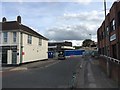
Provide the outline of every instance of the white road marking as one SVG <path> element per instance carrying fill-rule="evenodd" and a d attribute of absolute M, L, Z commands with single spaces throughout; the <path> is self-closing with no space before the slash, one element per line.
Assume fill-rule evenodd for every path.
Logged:
<path fill-rule="evenodd" d="M 27 67 L 17 67 L 10 70 L 11 71 L 18 71 L 23 70 L 27 70 Z"/>
<path fill-rule="evenodd" d="M 45 66 L 46 68 L 51 66 L 60 62 L 60 61 L 56 62 L 55 62 L 51 64 L 49 64 Z"/>

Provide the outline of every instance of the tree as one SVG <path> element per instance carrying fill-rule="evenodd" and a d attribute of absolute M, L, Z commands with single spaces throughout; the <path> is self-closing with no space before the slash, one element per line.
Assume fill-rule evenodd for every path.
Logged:
<path fill-rule="evenodd" d="M 83 48 L 84 47 L 88 47 L 91 46 L 92 42 L 93 43 L 95 42 L 90 39 L 85 39 L 82 43 Z"/>
<path fill-rule="evenodd" d="M 73 46 L 75 49 L 79 49 L 83 47 L 81 46 Z"/>

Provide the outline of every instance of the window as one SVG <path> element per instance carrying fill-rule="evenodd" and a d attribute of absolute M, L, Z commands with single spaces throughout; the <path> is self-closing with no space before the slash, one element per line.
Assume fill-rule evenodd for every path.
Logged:
<path fill-rule="evenodd" d="M 120 10 L 118 13 L 118 23 L 120 26 Z"/>
<path fill-rule="evenodd" d="M 102 32 L 101 39 L 105 38 L 104 37 L 104 32 Z"/>
<path fill-rule="evenodd" d="M 107 46 L 105 46 L 104 49 L 104 55 L 107 55 Z"/>
<path fill-rule="evenodd" d="M 106 31 L 107 33 L 106 29 L 103 33 L 104 33 L 104 37 L 106 37 Z"/>
<path fill-rule="evenodd" d="M 13 42 L 16 42 L 17 33 L 15 32 L 13 32 Z"/>
<path fill-rule="evenodd" d="M 39 39 L 39 44 L 41 47 L 42 43 L 42 39 Z"/>
<path fill-rule="evenodd" d="M 28 44 L 32 44 L 32 36 L 30 35 L 28 35 Z"/>
<path fill-rule="evenodd" d="M 112 31 L 116 29 L 115 24 L 115 19 L 113 19 L 110 24 L 111 30 Z"/>
<path fill-rule="evenodd" d="M 106 34 L 109 35 L 109 26 L 107 26 L 106 29 Z"/>
<path fill-rule="evenodd" d="M 102 54 L 102 51 L 101 50 L 103 49 L 99 48 L 99 54 Z"/>
<path fill-rule="evenodd" d="M 3 32 L 3 42 L 7 42 L 8 34 L 7 32 Z"/>
<path fill-rule="evenodd" d="M 114 45 L 112 45 L 112 57 L 116 59 L 117 59 L 117 55 L 116 50 L 117 52 L 117 48 L 116 44 Z"/>
<path fill-rule="evenodd" d="M 112 27 L 113 25 L 113 30 L 117 29 L 115 27 L 115 20 L 113 18 Z"/>

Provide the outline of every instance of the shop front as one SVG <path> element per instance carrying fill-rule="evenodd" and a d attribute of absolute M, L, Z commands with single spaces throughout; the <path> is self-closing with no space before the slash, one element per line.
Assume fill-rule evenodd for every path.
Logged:
<path fill-rule="evenodd" d="M 17 46 L 2 46 L 2 65 L 12 64 L 16 64 L 17 62 Z"/>

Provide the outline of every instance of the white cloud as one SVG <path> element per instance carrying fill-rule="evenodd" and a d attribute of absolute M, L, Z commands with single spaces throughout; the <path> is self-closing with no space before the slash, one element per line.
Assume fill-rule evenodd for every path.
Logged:
<path fill-rule="evenodd" d="M 52 28 L 47 29 L 47 33 L 45 33 L 45 37 L 46 36 L 51 40 L 58 41 L 67 40 L 72 42 L 73 44 L 74 45 L 79 46 L 77 45 L 81 45 L 83 40 L 86 39 L 90 39 L 91 37 L 89 34 L 93 35 L 92 36 L 92 39 L 92 40 L 97 41 L 97 30 L 99 26 L 102 22 L 104 18 L 104 13 L 102 12 L 94 11 L 92 11 L 90 12 L 73 13 L 68 13 L 63 15 L 63 17 L 59 17 L 58 22 L 60 23 L 56 25 Z M 75 22 L 77 19 L 77 23 Z M 67 23 L 67 24 L 65 23 L 66 21 Z"/>
<path fill-rule="evenodd" d="M 48 29 L 46 34 L 44 34 L 48 37 L 50 38 L 48 39 L 55 40 L 79 40 L 90 39 L 89 33 L 90 34 L 96 35 L 95 34 L 97 33 L 92 31 L 91 31 L 88 29 L 89 28 L 83 25 L 70 25 L 72 26 L 67 26 L 62 28 L 56 27 L 58 28 L 54 28 Z"/>
<path fill-rule="evenodd" d="M 88 12 L 74 13 L 65 13 L 64 15 L 64 19 L 73 19 L 84 20 L 85 21 L 86 20 L 91 21 L 100 20 L 98 19 L 103 19 L 104 12 L 100 12 L 93 10 L 95 11 Z"/>
<path fill-rule="evenodd" d="M 3 2 L 77 2 L 83 4 L 89 4 L 91 2 L 103 2 L 103 0 L 0 0 Z M 109 0 L 106 2 L 111 2 L 118 1 L 120 0 Z"/>
<path fill-rule="evenodd" d="M 83 41 L 84 40 L 65 40 L 71 42 L 72 42 L 72 46 L 81 46 Z"/>

